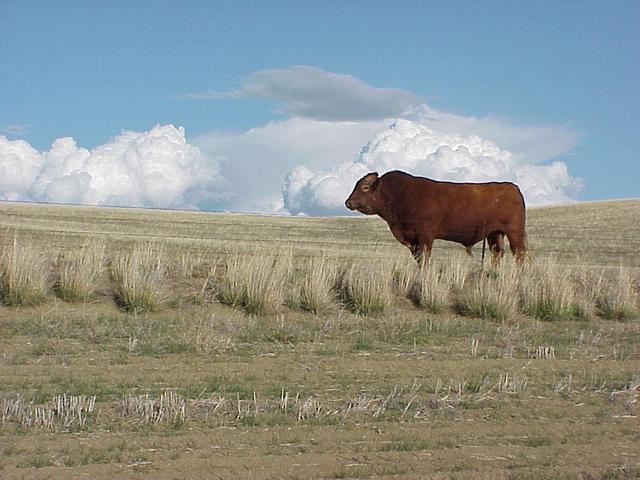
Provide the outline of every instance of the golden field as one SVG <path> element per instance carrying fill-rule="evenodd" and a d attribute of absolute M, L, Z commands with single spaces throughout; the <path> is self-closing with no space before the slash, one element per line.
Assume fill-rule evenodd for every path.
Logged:
<path fill-rule="evenodd" d="M 520 270 L 506 257 L 499 268 L 481 267 L 479 244 L 469 259 L 460 245 L 436 241 L 429 270 L 419 271 L 407 251 L 394 240 L 382 220 L 375 218 L 322 218 L 0 203 L 0 237 L 3 246 L 0 320 L 0 394 L 4 412 L 0 429 L 0 478 L 637 478 L 640 474 L 638 403 L 640 396 L 640 327 L 637 296 L 640 273 L 640 200 L 626 200 L 529 209 L 527 228 L 532 261 Z M 74 296 L 73 273 L 98 265 L 94 274 L 83 277 L 88 293 Z M 44 272 L 39 292 L 29 297 L 20 286 L 36 284 L 31 268 Z M 619 303 L 624 314 L 612 314 Z"/>

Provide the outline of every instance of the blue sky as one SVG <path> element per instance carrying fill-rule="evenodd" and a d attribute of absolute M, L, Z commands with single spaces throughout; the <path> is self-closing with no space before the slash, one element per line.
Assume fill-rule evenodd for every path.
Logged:
<path fill-rule="evenodd" d="M 337 121 L 345 118 L 318 117 L 317 110 L 323 102 L 323 78 L 338 75 L 333 100 L 347 97 L 356 81 L 366 103 L 368 87 L 391 89 L 379 102 L 406 97 L 457 119 L 494 120 L 493 126 L 480 128 L 481 135 L 518 156 L 536 155 L 531 144 L 549 142 L 561 145 L 530 161 L 539 165 L 562 161 L 572 178 L 584 179 L 584 187 L 573 197 L 583 200 L 640 196 L 638 141 L 640 130 L 640 1 L 584 2 L 269 1 L 135 2 L 38 2 L 1 0 L 0 54 L 4 60 L 0 73 L 0 133 L 12 141 L 23 139 L 39 153 L 49 150 L 56 138 L 73 137 L 78 148 L 95 149 L 124 131 L 147 132 L 157 124 L 184 127 L 187 142 L 196 146 L 208 159 L 232 158 L 236 149 L 247 148 L 247 131 L 299 117 L 315 121 Z M 525 147 L 494 131 L 503 127 L 532 131 Z M 271 144 L 263 138 L 249 154 L 263 162 L 270 162 Z M 313 160 L 309 166 L 302 157 L 297 161 L 314 172 L 336 167 L 335 163 Z M 347 102 L 340 114 L 358 122 L 382 118 L 351 118 L 348 108 L 368 108 Z M 278 91 L 272 90 L 272 72 L 285 72 Z M 225 174 L 224 162 L 207 171 Z M 303 77 L 308 73 L 315 78 L 312 85 Z M 361 136 L 366 141 L 374 125 Z M 469 128 L 460 135 L 478 134 Z M 295 96 L 300 84 L 307 87 Z M 550 137 L 535 132 L 554 132 Z"/>

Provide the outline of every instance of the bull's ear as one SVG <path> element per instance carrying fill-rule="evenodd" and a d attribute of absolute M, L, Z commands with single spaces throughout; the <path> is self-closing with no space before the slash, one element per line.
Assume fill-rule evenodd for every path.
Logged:
<path fill-rule="evenodd" d="M 365 183 L 372 188 L 374 184 L 377 184 L 379 178 L 377 172 L 374 172 L 367 174 L 364 178 Z"/>
<path fill-rule="evenodd" d="M 376 189 L 378 187 L 379 183 L 379 177 L 377 172 L 374 172 L 368 175 L 372 176 L 371 177 L 371 184 L 370 182 L 371 189 L 372 191 Z"/>

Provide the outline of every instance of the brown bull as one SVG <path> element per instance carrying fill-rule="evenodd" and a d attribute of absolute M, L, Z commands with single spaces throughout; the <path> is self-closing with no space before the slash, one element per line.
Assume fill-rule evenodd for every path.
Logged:
<path fill-rule="evenodd" d="M 428 261 L 434 239 L 440 239 L 461 243 L 469 252 L 472 246 L 486 238 L 492 253 L 492 262 L 497 263 L 504 253 L 504 235 L 508 237 L 511 250 L 519 263 L 523 262 L 527 251 L 525 225 L 526 215 L 524 199 L 516 184 L 506 182 L 476 183 L 459 183 L 435 181 L 427 178 L 417 177 L 398 171 L 391 171 L 379 177 L 377 173 L 369 173 L 357 182 L 353 191 L 345 203 L 347 208 L 369 215 L 377 214 L 386 221 L 395 238 L 410 249 L 414 257 L 420 262 Z"/>

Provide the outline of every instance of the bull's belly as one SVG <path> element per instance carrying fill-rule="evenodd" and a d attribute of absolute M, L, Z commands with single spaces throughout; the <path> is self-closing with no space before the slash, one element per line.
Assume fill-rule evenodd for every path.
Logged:
<path fill-rule="evenodd" d="M 501 230 L 500 226 L 496 225 L 485 225 L 484 222 L 480 223 L 475 222 L 457 225 L 453 228 L 443 228 L 442 223 L 439 228 L 432 228 L 439 224 L 438 222 L 418 222 L 419 229 L 415 224 L 409 225 L 402 223 L 390 223 L 389 226 L 395 237 L 403 243 L 413 244 L 420 243 L 421 240 L 427 238 L 449 241 L 461 244 L 465 246 L 472 246 L 481 241 L 491 232 Z"/>
<path fill-rule="evenodd" d="M 466 246 L 470 246 L 482 240 L 484 236 L 484 225 L 471 223 L 467 225 L 460 225 L 453 229 L 443 229 L 437 237 L 443 240 L 445 240 L 459 243 Z"/>
<path fill-rule="evenodd" d="M 452 234 L 444 234 L 436 237 L 436 238 L 448 241 L 459 243 L 465 246 L 471 246 L 477 243 L 483 239 L 481 234 L 468 235 Z"/>
<path fill-rule="evenodd" d="M 473 222 L 465 224 L 456 225 L 454 229 L 442 228 L 436 238 L 459 243 L 466 246 L 471 246 L 481 241 L 489 235 L 495 232 L 504 232 L 504 225 L 497 222 L 492 222 L 485 224 L 483 220 L 482 222 Z"/>

